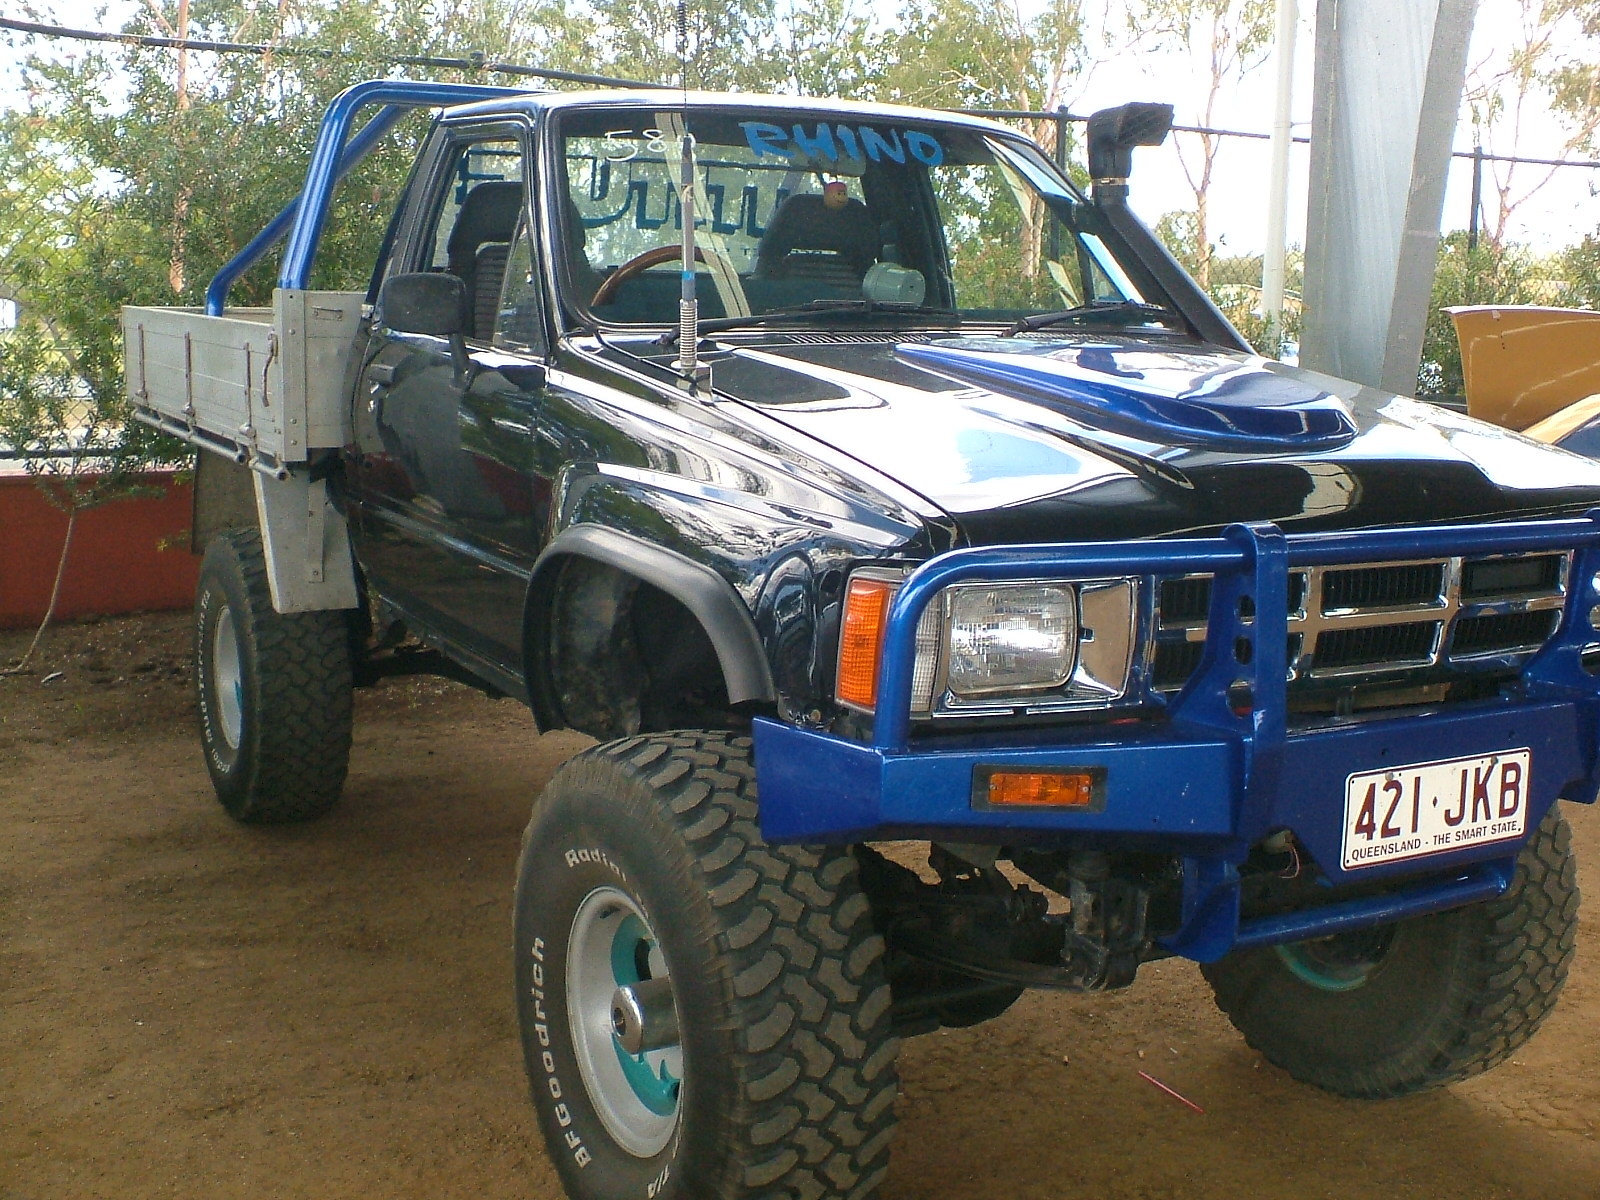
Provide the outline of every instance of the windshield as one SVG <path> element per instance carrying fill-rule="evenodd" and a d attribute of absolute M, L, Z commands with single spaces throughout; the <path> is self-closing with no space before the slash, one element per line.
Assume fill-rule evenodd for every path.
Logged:
<path fill-rule="evenodd" d="M 851 115 L 786 114 L 763 110 L 690 112 L 697 161 L 696 280 L 702 319 L 731 318 L 854 302 L 866 312 L 945 309 L 961 320 L 1006 322 L 1067 308 L 1149 302 L 1126 277 L 1096 231 L 1099 216 L 1029 148 L 967 128 L 857 120 Z M 672 252 L 681 238 L 678 144 L 685 117 L 681 111 L 610 108 L 564 113 L 561 125 L 563 211 L 557 214 L 570 294 L 601 321 L 624 324 L 675 324 L 682 260 Z"/>

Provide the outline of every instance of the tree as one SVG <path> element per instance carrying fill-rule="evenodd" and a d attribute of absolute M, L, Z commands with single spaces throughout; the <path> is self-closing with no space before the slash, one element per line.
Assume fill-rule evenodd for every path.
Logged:
<path fill-rule="evenodd" d="M 588 18 L 592 23 L 594 41 L 581 69 L 598 70 L 648 82 L 679 83 L 687 75 L 688 87 L 728 90 L 770 90 L 789 75 L 789 65 L 780 59 L 777 37 L 778 18 L 774 0 L 718 0 L 714 3 L 694 3 L 687 6 L 686 42 L 680 55 L 675 5 L 666 3 L 654 8 L 643 8 L 634 0 L 588 0 Z"/>
<path fill-rule="evenodd" d="M 1199 275 L 1203 249 L 1209 277 L 1208 294 L 1257 352 L 1272 359 L 1282 356 L 1285 347 L 1298 341 L 1303 322 L 1300 298 L 1303 281 L 1304 255 L 1297 247 L 1286 256 L 1285 304 L 1281 325 L 1275 329 L 1260 311 L 1261 255 L 1220 256 L 1215 245 L 1199 242 L 1197 214 L 1190 212 L 1167 212 L 1157 223 L 1153 231 L 1190 275 Z"/>
<path fill-rule="evenodd" d="M 1052 111 L 1064 101 L 1067 85 L 1084 63 L 1083 17 L 1079 0 L 1048 0 L 1036 5 L 1015 0 L 907 0 L 881 46 L 882 73 L 876 89 L 877 99 L 952 108 L 985 108 L 1026 111 Z M 1024 130 L 1049 152 L 1056 150 L 1058 122 L 1047 118 L 1021 121 Z"/>
<path fill-rule="evenodd" d="M 1517 14 L 1517 34 L 1508 45 L 1496 45 L 1470 69 L 1464 98 L 1476 142 L 1492 154 L 1504 147 L 1509 155 L 1522 143 L 1527 126 L 1540 113 L 1556 113 L 1563 126 L 1562 140 L 1549 157 L 1560 159 L 1595 145 L 1600 131 L 1600 65 L 1583 60 L 1577 46 L 1597 50 L 1593 39 L 1600 39 L 1600 12 L 1591 0 L 1507 0 Z M 1516 208 L 1547 185 L 1561 168 L 1491 160 L 1484 165 L 1495 205 L 1484 233 L 1494 246 L 1502 246 Z"/>
<path fill-rule="evenodd" d="M 787 74 L 773 84 L 776 89 L 806 95 L 848 98 L 874 98 L 888 66 L 885 37 L 875 32 L 863 5 L 856 0 L 793 0 L 784 19 L 778 23 L 779 61 Z"/>
<path fill-rule="evenodd" d="M 1561 290 L 1556 302 L 1564 306 L 1600 309 L 1600 228 L 1584 237 L 1578 244 L 1565 250 L 1561 256 Z"/>
<path fill-rule="evenodd" d="M 47 495 L 69 518 L 54 590 L 58 593 L 79 512 L 143 489 L 147 469 L 183 460 L 184 448 L 125 418 L 119 312 L 123 304 L 199 303 L 207 279 L 298 192 L 321 114 L 334 93 L 360 79 L 390 72 L 396 54 L 467 52 L 487 45 L 496 59 L 532 55 L 572 43 L 576 24 L 552 4 L 520 5 L 513 0 L 388 0 L 372 5 L 326 0 L 147 0 L 127 31 L 273 44 L 271 54 L 219 54 L 102 46 L 65 61 L 49 46 L 24 60 L 24 107 L 0 117 L 0 281 L 18 307 L 18 328 L 0 335 L 0 443 L 23 457 Z M 420 121 L 353 176 L 324 240 L 315 285 L 364 287 L 377 244 L 409 164 Z M 272 274 L 261 269 L 241 280 L 233 301 L 263 303 L 270 298 Z"/>
<path fill-rule="evenodd" d="M 1082 17 L 1078 0 L 1046 0 L 1041 6 L 1025 5 L 1018 0 L 907 0 L 897 17 L 896 28 L 885 35 L 881 47 L 882 73 L 876 90 L 878 99 L 951 108 L 987 108 L 1018 111 L 1051 111 L 1061 105 L 1069 79 L 1083 61 Z M 1029 194 L 1020 232 L 1021 246 L 1009 247 L 1007 253 L 1019 254 L 1031 275 L 1041 263 L 1046 212 L 1038 196 Z M 1043 148 L 1054 153 L 1063 123 L 1048 117 L 1018 119 L 1018 125 Z"/>
<path fill-rule="evenodd" d="M 1554 109 L 1568 120 L 1569 128 L 1583 131 L 1583 140 L 1577 144 L 1591 153 L 1600 153 L 1600 9 L 1593 4 L 1571 0 L 1568 6 L 1575 9 L 1582 40 L 1569 44 L 1565 59 L 1551 71 L 1549 77 Z"/>
<path fill-rule="evenodd" d="M 1208 128 L 1214 126 L 1217 105 L 1225 87 L 1261 64 L 1269 51 L 1275 8 L 1272 0 L 1142 0 L 1131 12 L 1132 22 L 1158 45 L 1181 50 L 1203 61 L 1209 83 L 1198 124 Z M 1180 163 L 1195 199 L 1194 216 L 1196 256 L 1194 273 L 1202 286 L 1209 287 L 1212 261 L 1209 214 L 1209 192 L 1222 139 L 1214 133 L 1189 135 L 1198 139 L 1200 149 L 1197 163 L 1185 150 L 1181 136 L 1176 142 Z"/>

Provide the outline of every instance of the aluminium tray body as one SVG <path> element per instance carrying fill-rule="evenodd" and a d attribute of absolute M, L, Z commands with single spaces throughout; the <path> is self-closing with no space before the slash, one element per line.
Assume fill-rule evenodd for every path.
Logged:
<path fill-rule="evenodd" d="M 350 373 L 364 296 L 360 293 L 277 289 L 272 308 L 239 308 L 214 317 L 197 308 L 129 306 L 123 310 L 126 388 L 139 418 L 199 446 L 259 467 L 282 468 L 305 462 L 315 451 L 344 445 L 348 438 Z"/>

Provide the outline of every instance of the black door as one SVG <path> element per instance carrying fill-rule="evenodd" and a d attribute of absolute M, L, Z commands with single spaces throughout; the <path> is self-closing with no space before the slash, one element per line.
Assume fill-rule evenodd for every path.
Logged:
<path fill-rule="evenodd" d="M 454 131 L 441 152 L 422 216 L 390 265 L 390 273 L 433 270 L 458 275 L 466 285 L 464 354 L 446 338 L 394 332 L 376 324 L 372 333 L 355 413 L 356 487 L 361 558 L 371 583 L 412 621 L 479 658 L 515 671 L 522 658 L 522 611 L 528 577 L 548 523 L 550 467 L 541 461 L 540 416 L 546 401 L 545 351 L 529 217 L 526 146 L 516 131 L 503 128 Z"/>

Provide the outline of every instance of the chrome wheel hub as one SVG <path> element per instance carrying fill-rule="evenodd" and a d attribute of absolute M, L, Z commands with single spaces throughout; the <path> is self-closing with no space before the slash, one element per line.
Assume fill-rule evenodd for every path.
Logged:
<path fill-rule="evenodd" d="M 658 1154 L 668 1143 L 677 1125 L 683 1068 L 675 999 L 666 962 L 654 934 L 637 904 L 621 890 L 608 886 L 595 889 L 577 907 L 568 941 L 567 1001 L 575 1053 L 584 1085 L 610 1136 L 627 1152 L 643 1159 Z"/>
<path fill-rule="evenodd" d="M 219 613 L 213 633 L 212 658 L 213 692 L 216 698 L 219 727 L 229 747 L 236 750 L 241 745 L 243 721 L 243 688 L 241 658 L 231 607 L 224 606 Z"/>

